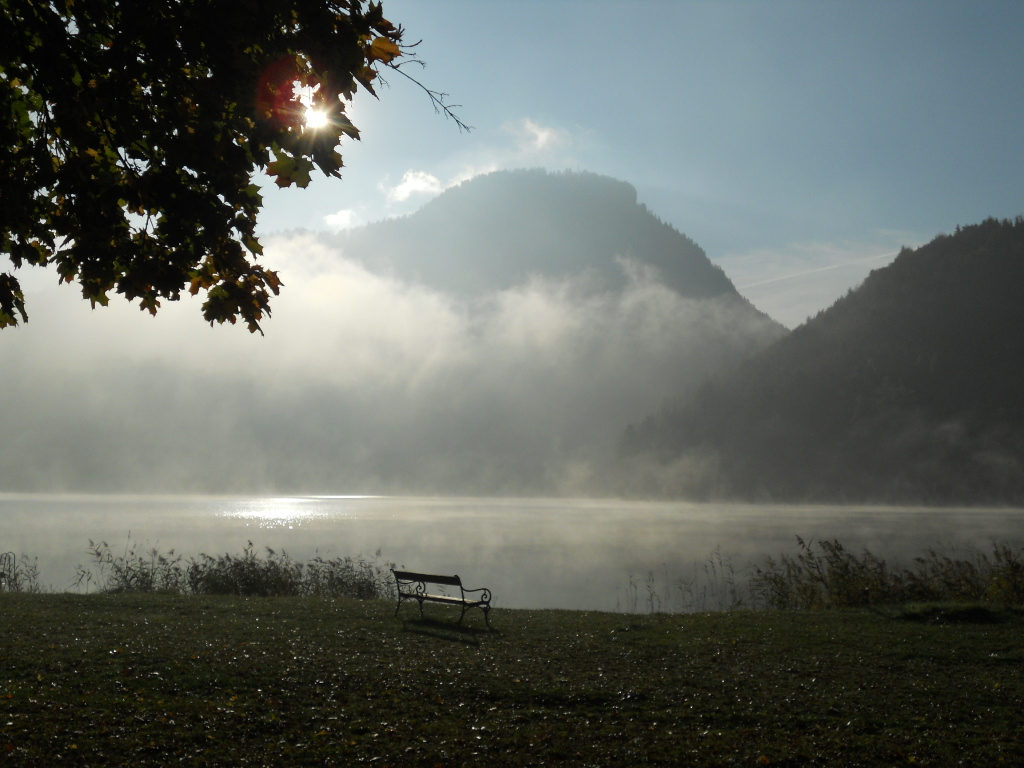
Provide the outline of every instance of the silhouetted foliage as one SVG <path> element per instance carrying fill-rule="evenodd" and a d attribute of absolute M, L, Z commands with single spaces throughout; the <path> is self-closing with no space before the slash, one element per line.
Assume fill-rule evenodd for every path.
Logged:
<path fill-rule="evenodd" d="M 394 597 L 395 585 L 390 570 L 395 564 L 382 561 L 379 549 L 372 560 L 359 557 L 314 558 L 306 562 L 296 560 L 283 551 L 276 551 L 268 547 L 263 556 L 256 552 L 251 541 L 236 556 L 229 553 L 213 556 L 204 553 L 186 561 L 173 550 L 162 552 L 155 548 L 140 550 L 130 538 L 122 554 L 114 553 L 107 542 L 89 542 L 90 567 L 79 565 L 76 586 L 108 593 L 148 593 L 274 597 L 289 596 L 372 598 Z M 38 575 L 34 570 L 31 584 L 38 584 Z"/>
<path fill-rule="evenodd" d="M 756 567 L 750 585 L 755 604 L 772 609 L 799 610 L 929 602 L 993 606 L 1005 608 L 1017 608 L 1024 604 L 1024 550 L 1004 542 L 994 543 L 991 556 L 979 552 L 967 558 L 947 555 L 930 548 L 925 555 L 915 557 L 913 567 L 891 566 L 866 550 L 859 556 L 849 551 L 837 540 L 805 541 L 798 537 L 798 554 L 782 554 L 779 559 L 769 558 L 762 567 Z"/>
<path fill-rule="evenodd" d="M 281 186 L 306 186 L 314 169 L 339 177 L 343 159 L 337 149 L 342 136 L 359 137 L 345 107 L 359 87 L 373 93 L 379 65 L 398 72 L 403 30 L 384 18 L 380 4 L 351 0 L 254 0 L 243 5 L 225 0 L 171 0 L 162 3 L 54 0 L 0 0 L 0 252 L 8 256 L 15 270 L 25 265 L 54 265 L 62 282 L 77 282 L 90 303 L 105 305 L 114 290 L 155 314 L 163 299 L 177 300 L 183 290 L 206 293 L 203 314 L 210 323 L 242 320 L 255 332 L 281 284 L 277 274 L 255 262 L 262 249 L 254 231 L 262 200 L 253 174 L 263 170 Z M 27 320 L 24 294 L 14 272 L 0 274 L 0 328 Z M 325 119 L 314 129 L 306 125 L 307 106 L 298 85 Z M 441 94 L 427 90 L 436 107 L 450 113 Z"/>

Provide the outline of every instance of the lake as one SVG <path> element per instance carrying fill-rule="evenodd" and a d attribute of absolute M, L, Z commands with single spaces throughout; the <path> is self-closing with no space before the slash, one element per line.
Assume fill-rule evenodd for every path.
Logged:
<path fill-rule="evenodd" d="M 107 541 L 116 555 L 133 543 L 138 551 L 154 548 L 165 554 L 172 550 L 185 556 L 239 554 L 250 540 L 260 553 L 267 546 L 299 560 L 381 554 L 382 559 L 418 571 L 459 574 L 466 585 L 491 587 L 496 607 L 555 608 L 632 611 L 663 610 L 719 609 L 721 585 L 729 576 L 745 582 L 752 564 L 797 551 L 796 540 L 838 539 L 850 552 L 866 549 L 890 562 L 907 564 L 930 547 L 947 554 L 990 553 L 994 540 L 1020 545 L 1024 537 L 1024 509 L 907 508 L 903 507 L 708 504 L 581 499 L 524 499 L 400 497 L 238 497 L 43 495 L 0 494 L 0 550 L 36 559 L 42 584 L 54 591 L 75 590 L 76 565 L 90 566 L 89 541 Z"/>

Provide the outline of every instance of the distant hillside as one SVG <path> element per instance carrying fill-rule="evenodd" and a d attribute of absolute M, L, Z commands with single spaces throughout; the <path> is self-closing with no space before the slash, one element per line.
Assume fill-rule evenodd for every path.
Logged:
<path fill-rule="evenodd" d="M 637 267 L 656 271 L 658 280 L 684 297 L 710 297 L 737 293 L 722 270 L 710 262 L 700 247 L 637 203 L 637 191 L 628 183 L 590 173 L 549 173 L 543 170 L 501 171 L 473 178 L 447 191 L 408 217 L 383 221 L 347 232 L 337 239 L 347 253 L 375 270 L 389 271 L 441 290 L 466 295 L 514 287 L 535 276 L 554 278 L 588 276 L 603 288 L 625 286 Z"/>
<path fill-rule="evenodd" d="M 776 341 L 787 331 L 745 300 L 697 245 L 639 205 L 632 185 L 593 173 L 498 172 L 463 182 L 410 215 L 318 239 L 346 262 L 361 264 L 382 282 L 373 286 L 374 308 L 353 318 L 359 329 L 324 335 L 325 345 L 339 348 L 339 365 L 354 368 L 376 359 L 387 376 L 357 377 L 364 389 L 318 394 L 321 424 L 333 423 L 334 447 L 323 453 L 334 477 L 374 478 L 374 488 L 415 492 L 493 494 L 602 494 L 608 465 L 614 461 L 619 436 L 628 425 Z M 351 283 L 336 294 L 341 307 L 356 289 Z M 372 349 L 355 350 L 352 337 L 373 340 Z M 400 335 L 388 336 L 388 329 L 401 326 Z"/>
<path fill-rule="evenodd" d="M 684 409 L 659 414 L 630 429 L 623 443 L 634 492 L 765 500 L 876 501 L 944 503 L 1024 503 L 1024 219 L 1012 222 L 990 220 L 939 237 L 915 251 L 905 249 L 890 266 L 873 272 L 862 286 L 734 372 L 707 385 Z"/>

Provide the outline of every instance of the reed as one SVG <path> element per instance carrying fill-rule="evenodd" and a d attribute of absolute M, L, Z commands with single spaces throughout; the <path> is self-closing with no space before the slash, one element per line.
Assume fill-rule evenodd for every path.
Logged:
<path fill-rule="evenodd" d="M 717 547 L 702 563 L 673 571 L 667 562 L 641 576 L 630 574 L 624 588 L 619 588 L 615 611 L 638 614 L 720 612 L 740 609 L 807 610 L 926 603 L 974 604 L 1002 608 L 1024 608 L 1024 548 L 1004 542 L 994 542 L 991 552 L 971 552 L 961 556 L 930 548 L 905 567 L 890 563 L 866 550 L 855 554 L 837 540 L 806 541 L 798 536 L 796 552 L 767 558 L 761 563 L 739 567 Z M 240 554 L 201 555 L 187 559 L 175 552 L 140 547 L 130 536 L 119 554 L 105 541 L 89 543 L 90 564 L 78 566 L 74 590 L 87 592 L 204 595 L 394 598 L 394 584 L 389 570 L 396 564 L 384 561 L 380 549 L 371 557 L 316 557 L 304 562 L 269 547 L 259 553 L 249 541 Z M 44 591 L 35 559 L 21 555 L 13 578 L 5 585 L 9 591 L 40 592 Z"/>
<path fill-rule="evenodd" d="M 642 579 L 634 574 L 629 575 L 624 590 L 620 591 L 616 603 L 616 611 L 630 613 L 692 613 L 712 611 L 729 611 L 747 607 L 751 601 L 748 582 L 745 575 L 748 569 L 739 569 L 731 559 L 724 554 L 721 547 L 716 547 L 705 560 L 674 572 L 667 563 L 662 563 L 658 569 L 649 570 Z"/>
<path fill-rule="evenodd" d="M 277 597 L 350 597 L 364 599 L 394 597 L 394 587 L 390 572 L 394 564 L 385 562 L 379 549 L 372 558 L 352 557 L 325 558 L 318 556 L 307 562 L 296 560 L 285 552 L 267 547 L 263 553 L 257 552 L 250 540 L 239 555 L 228 553 L 213 556 L 204 553 L 187 560 L 173 550 L 163 553 L 154 548 L 142 549 L 129 537 L 123 552 L 115 553 L 107 542 L 89 542 L 90 565 L 77 567 L 77 578 L 74 586 L 86 592 L 117 593 L 152 593 L 194 595 L 223 595 Z"/>
<path fill-rule="evenodd" d="M 22 555 L 12 559 L 13 566 L 10 572 L 4 574 L 4 578 L 0 582 L 0 589 L 16 592 L 39 593 L 45 591 L 42 584 L 38 567 L 38 559 Z"/>
<path fill-rule="evenodd" d="M 914 559 L 910 567 L 891 566 L 865 549 L 860 555 L 849 551 L 837 540 L 805 541 L 798 537 L 796 554 L 783 554 L 778 559 L 768 558 L 765 564 L 754 568 L 749 587 L 756 606 L 767 608 L 804 610 L 902 604 L 921 602 L 973 603 L 1011 608 L 1024 606 L 1024 549 L 1000 542 L 995 543 L 991 554 L 977 552 L 961 557 L 940 553 L 933 549 Z"/>

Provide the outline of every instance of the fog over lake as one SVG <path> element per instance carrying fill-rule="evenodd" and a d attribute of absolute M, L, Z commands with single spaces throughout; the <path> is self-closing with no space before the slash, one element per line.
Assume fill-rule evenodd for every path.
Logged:
<path fill-rule="evenodd" d="M 1024 509 L 905 508 L 901 507 L 704 504 L 605 500 L 414 497 L 283 497 L 133 496 L 0 494 L 1 551 L 15 551 L 20 561 L 36 559 L 42 585 L 53 590 L 85 591 L 84 585 L 74 586 L 77 566 L 89 566 L 89 541 L 107 541 L 115 557 L 134 544 L 137 554 L 154 548 L 165 555 L 171 550 L 184 556 L 239 554 L 250 540 L 261 555 L 267 546 L 299 560 L 381 554 L 382 560 L 425 572 L 458 573 L 467 585 L 491 587 L 496 607 L 649 611 L 648 579 L 652 579 L 657 606 L 665 610 L 720 608 L 712 594 L 703 597 L 709 573 L 715 580 L 734 572 L 736 580 L 745 582 L 752 565 L 764 564 L 764 557 L 796 552 L 796 536 L 805 540 L 836 539 L 855 554 L 866 549 L 894 564 L 908 565 L 930 548 L 964 557 L 978 551 L 989 553 L 994 540 L 1019 545 L 1024 541 Z"/>

